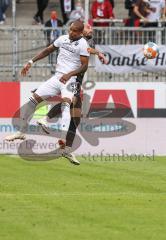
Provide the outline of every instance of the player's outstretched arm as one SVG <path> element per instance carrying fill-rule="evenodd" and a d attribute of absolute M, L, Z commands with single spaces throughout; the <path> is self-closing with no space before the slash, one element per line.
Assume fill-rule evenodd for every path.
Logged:
<path fill-rule="evenodd" d="M 23 76 L 27 76 L 26 75 L 33 64 L 35 62 L 44 58 L 50 54 L 51 53 L 58 49 L 59 48 L 56 48 L 52 43 L 51 45 L 42 50 L 42 51 L 30 60 L 29 60 L 27 64 L 25 64 L 25 65 L 21 71 L 21 75 Z"/>
<path fill-rule="evenodd" d="M 76 76 L 82 73 L 86 72 L 86 71 L 88 67 L 88 65 L 89 57 L 85 56 L 80 56 L 81 65 L 78 69 L 67 74 L 65 74 L 61 77 L 60 81 L 64 83 L 65 84 L 72 76 Z"/>
<path fill-rule="evenodd" d="M 107 64 L 108 62 L 103 53 L 100 52 L 100 51 L 93 48 L 88 48 L 88 51 L 90 54 L 97 55 L 99 59 L 103 64 Z"/>

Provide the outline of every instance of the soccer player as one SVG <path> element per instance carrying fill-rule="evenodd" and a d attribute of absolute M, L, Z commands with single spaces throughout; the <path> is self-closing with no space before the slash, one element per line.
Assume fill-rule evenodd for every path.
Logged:
<path fill-rule="evenodd" d="M 81 87 L 84 75 L 84 73 L 77 76 L 76 82 L 78 87 L 75 92 L 71 106 L 71 119 L 68 131 L 66 136 L 66 140 L 64 142 L 61 138 L 58 142 L 60 148 L 57 152 L 57 156 L 63 155 L 65 157 L 70 160 L 71 163 L 75 164 L 79 164 L 79 162 L 76 158 L 74 154 L 68 151 L 63 151 L 63 149 L 70 148 L 71 148 L 75 137 L 76 131 L 77 128 L 80 122 L 81 115 L 81 111 L 82 103 L 80 95 Z M 95 43 L 93 39 L 93 31 L 92 27 L 88 24 L 84 24 L 84 28 L 83 35 L 84 38 L 88 43 L 90 47 L 88 50 L 90 54 L 94 54 L 98 56 L 99 60 L 105 64 L 107 63 L 107 61 L 102 53 L 95 49 Z M 38 123 L 46 133 L 49 134 L 49 129 L 47 124 L 48 123 L 46 122 L 55 117 L 61 113 L 61 103 L 59 103 L 53 107 L 48 113 L 47 116 L 37 121 L 37 125 Z M 59 150 L 61 149 L 62 151 Z"/>
<path fill-rule="evenodd" d="M 8 141 L 12 141 L 18 139 L 25 139 L 25 133 L 27 130 L 28 123 L 32 116 L 35 111 L 37 105 L 44 100 L 48 99 L 50 97 L 55 96 L 61 94 L 62 103 L 61 104 L 62 120 L 61 118 L 62 133 L 67 132 L 70 122 L 70 107 L 74 93 L 74 92 L 69 89 L 70 86 L 76 82 L 76 77 L 81 74 L 85 73 L 88 67 L 89 54 L 88 51 L 88 45 L 86 41 L 82 36 L 83 31 L 84 27 L 83 23 L 79 21 L 74 21 L 71 25 L 69 29 L 69 34 L 61 36 L 52 44 L 46 48 L 34 57 L 24 66 L 21 72 L 22 76 L 25 76 L 33 64 L 35 62 L 46 57 L 54 51 L 59 49 L 59 55 L 58 55 L 56 71 L 55 75 L 48 80 L 39 87 L 29 100 L 25 107 L 20 128 L 18 132 L 5 138 Z M 64 140 L 66 136 L 62 136 L 62 140 Z"/>

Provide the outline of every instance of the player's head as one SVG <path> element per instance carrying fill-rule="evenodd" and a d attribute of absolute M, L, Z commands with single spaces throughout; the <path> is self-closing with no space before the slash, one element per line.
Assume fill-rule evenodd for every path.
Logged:
<path fill-rule="evenodd" d="M 83 33 L 84 25 L 81 21 L 77 20 L 78 21 L 73 21 L 75 22 L 71 23 L 69 30 L 69 36 L 70 40 L 75 40 L 79 39 L 82 35 Z"/>
<path fill-rule="evenodd" d="M 88 39 L 92 38 L 93 31 L 92 26 L 88 23 L 84 23 L 84 25 L 83 36 L 87 38 Z"/>
<path fill-rule="evenodd" d="M 51 10 L 50 17 L 52 20 L 56 20 L 57 18 L 57 12 L 56 11 L 52 11 Z"/>

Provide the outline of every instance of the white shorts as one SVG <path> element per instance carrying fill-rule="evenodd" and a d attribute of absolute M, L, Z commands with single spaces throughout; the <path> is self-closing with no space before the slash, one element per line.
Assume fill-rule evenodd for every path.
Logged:
<path fill-rule="evenodd" d="M 76 76 L 70 78 L 66 84 L 62 83 L 59 79 L 65 74 L 59 73 L 55 73 L 55 75 L 39 86 L 35 93 L 39 96 L 44 100 L 48 99 L 50 97 L 57 96 L 61 95 L 62 98 L 68 98 L 72 100 L 72 99 L 74 95 L 73 85 L 76 81 Z"/>

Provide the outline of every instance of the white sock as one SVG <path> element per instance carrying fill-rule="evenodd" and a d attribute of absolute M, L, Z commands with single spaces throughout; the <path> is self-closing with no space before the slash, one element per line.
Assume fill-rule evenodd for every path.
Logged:
<path fill-rule="evenodd" d="M 71 118 L 70 111 L 70 104 L 66 102 L 63 102 L 61 105 L 62 118 L 61 119 L 61 127 L 62 133 L 61 137 L 64 141 L 66 139 L 66 135 L 69 128 Z"/>
<path fill-rule="evenodd" d="M 72 150 L 72 148 L 68 146 L 65 146 L 64 152 L 66 153 L 70 153 Z"/>
<path fill-rule="evenodd" d="M 23 114 L 21 113 L 22 115 L 20 127 L 20 132 L 27 132 L 27 130 L 28 124 L 33 116 L 34 113 L 36 109 L 36 107 L 38 104 L 38 102 L 32 97 L 28 98 L 30 99 L 30 101 L 26 103 L 23 107 Z"/>

